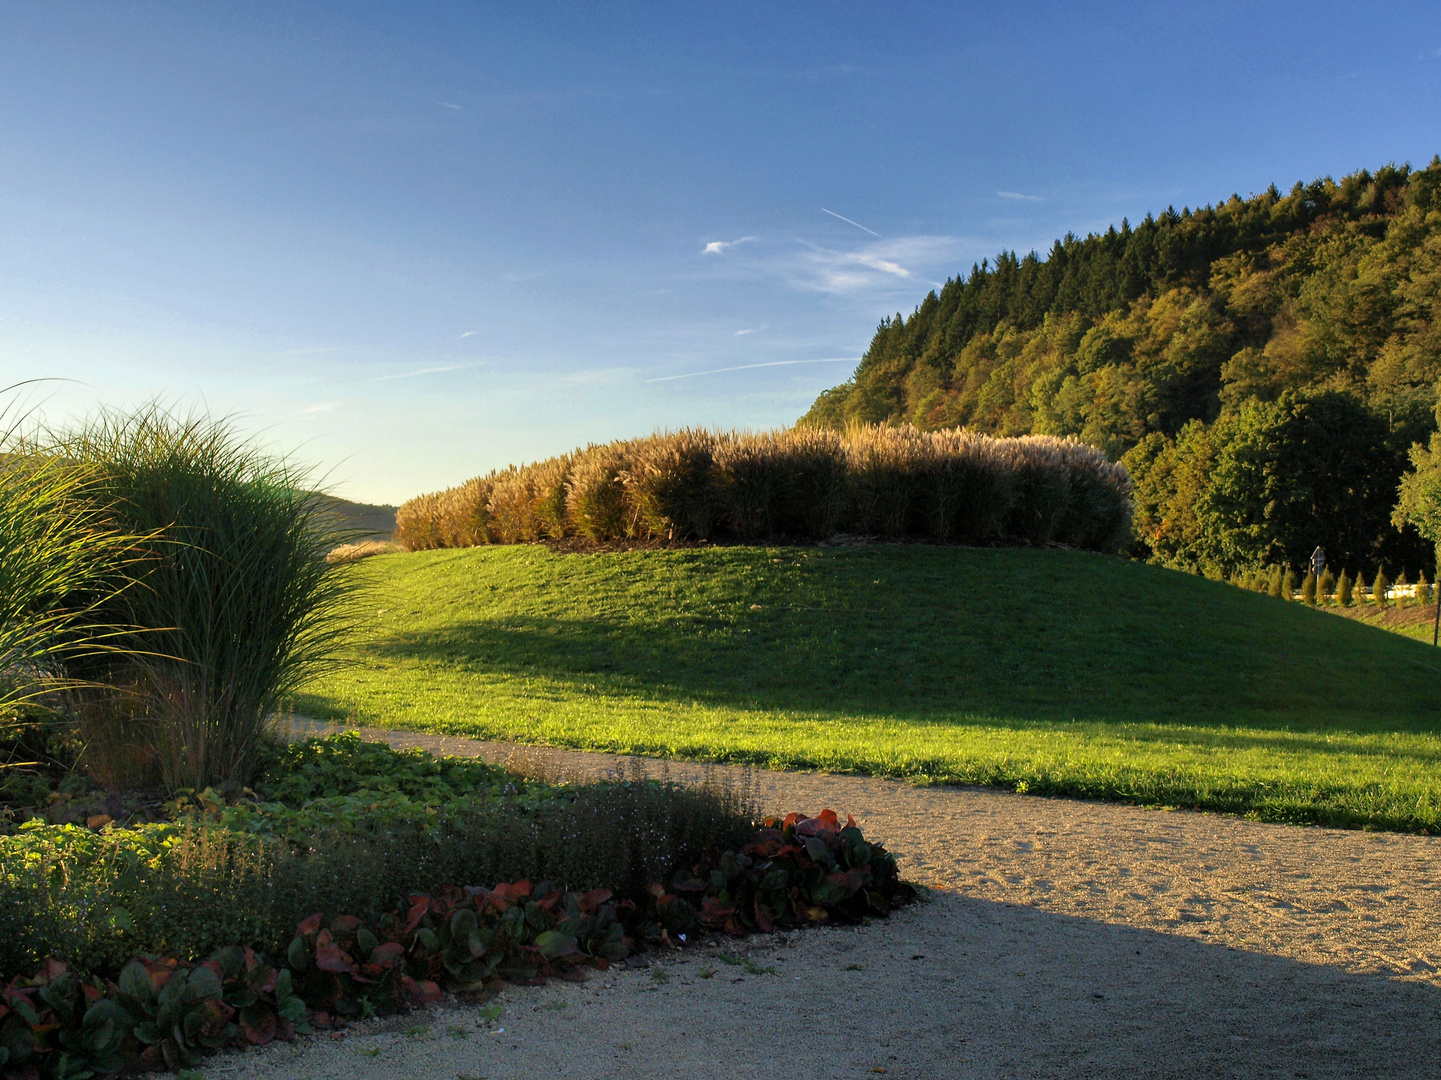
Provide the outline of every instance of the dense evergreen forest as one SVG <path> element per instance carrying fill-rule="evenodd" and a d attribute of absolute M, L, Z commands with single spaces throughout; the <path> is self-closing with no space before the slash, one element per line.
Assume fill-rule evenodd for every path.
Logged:
<path fill-rule="evenodd" d="M 1434 317 L 1441 292 L 1441 157 L 1424 169 L 1394 166 L 1228 200 L 1216 206 L 1167 211 L 1105 233 L 1057 240 L 1047 255 L 1003 253 L 928 295 L 911 315 L 884 319 L 851 380 L 822 394 L 800 423 L 837 429 L 853 422 L 909 422 L 924 430 L 962 425 L 987 433 L 1077 435 L 1128 465 L 1136 484 L 1136 555 L 1191 569 L 1228 574 L 1269 564 L 1299 565 L 1318 543 L 1326 547 L 1335 569 L 1434 572 L 1431 544 L 1391 526 L 1391 510 L 1410 447 L 1435 432 L 1441 339 Z"/>

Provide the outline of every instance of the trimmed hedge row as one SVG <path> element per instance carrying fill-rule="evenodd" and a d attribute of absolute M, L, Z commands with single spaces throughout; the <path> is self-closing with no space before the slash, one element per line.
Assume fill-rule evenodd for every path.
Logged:
<path fill-rule="evenodd" d="M 820 539 L 841 532 L 969 543 L 1053 543 L 1104 551 L 1116 550 L 1130 539 L 1130 476 L 1098 450 L 1077 440 L 1040 436 L 996 438 L 962 430 L 922 433 L 911 427 L 870 426 L 838 433 L 808 429 L 749 434 L 720 434 L 691 430 L 596 446 L 531 465 L 500 470 L 448 490 L 410 500 L 398 509 L 396 541 L 409 550 L 582 538 L 599 543 L 621 540 Z"/>
<path fill-rule="evenodd" d="M 77 1080 L 99 1074 L 194 1065 L 209 1050 L 228 1045 L 255 1045 L 433 1001 L 445 991 L 475 995 L 497 989 L 503 980 L 521 982 L 550 977 L 584 979 L 584 967 L 602 968 L 647 944 L 683 944 L 697 932 L 747 933 L 885 915 L 914 896 L 913 888 L 900 880 L 893 855 L 865 839 L 852 818 L 844 826 L 829 809 L 814 819 L 801 814 L 770 820 L 739 851 L 714 854 L 618 901 L 608 889 L 579 894 L 525 881 L 488 888 L 446 888 L 438 896 L 412 895 L 394 911 L 374 917 L 312 915 L 303 921 L 281 958 L 271 960 L 241 945 L 224 947 L 200 964 L 153 958 L 134 958 L 112 977 L 85 978 L 58 961 L 47 961 L 35 975 L 0 984 L 0 1072 L 9 1080 Z"/>

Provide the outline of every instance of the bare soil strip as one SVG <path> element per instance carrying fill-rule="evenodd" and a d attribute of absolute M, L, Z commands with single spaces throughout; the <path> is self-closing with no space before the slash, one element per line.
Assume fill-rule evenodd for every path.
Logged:
<path fill-rule="evenodd" d="M 344 1037 L 226 1058 L 214 1073 L 251 1077 L 728 1077 L 1064 1077 L 1441 1077 L 1441 842 L 1438 838 L 1277 826 L 1213 816 L 963 789 L 914 787 L 892 780 L 724 768 L 737 783 L 751 783 L 765 809 L 847 812 L 900 857 L 904 874 L 937 890 L 936 899 L 861 930 L 822 929 L 663 956 L 649 969 L 613 969 L 584 985 L 506 989 L 500 1018 L 485 1021 L 472 1005 L 384 1023 Z M 679 778 L 699 775 L 701 767 L 376 730 L 365 735 L 443 753 L 474 755 L 541 773 L 581 776 L 638 769 Z M 751 959 L 752 970 L 718 958 Z"/>

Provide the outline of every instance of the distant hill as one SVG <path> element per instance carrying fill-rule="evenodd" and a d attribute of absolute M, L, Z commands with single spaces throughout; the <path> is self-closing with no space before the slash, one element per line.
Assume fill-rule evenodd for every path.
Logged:
<path fill-rule="evenodd" d="M 389 540 L 395 531 L 396 506 L 359 503 L 327 496 L 328 508 L 343 528 L 358 530 L 353 540 Z"/>
<path fill-rule="evenodd" d="M 1319 541 L 1354 571 L 1381 563 L 1432 569 L 1429 547 L 1390 528 L 1389 513 L 1408 447 L 1435 431 L 1441 336 L 1435 317 L 1441 286 L 1441 158 L 1421 170 L 1393 166 L 1262 193 L 1200 208 L 1175 209 L 1096 234 L 1057 240 L 1046 255 L 1005 252 L 926 296 L 912 314 L 883 320 L 851 380 L 822 394 L 800 423 L 837 429 L 853 422 L 904 422 L 926 429 L 963 425 L 986 433 L 1077 435 L 1128 465 L 1136 481 L 1138 554 L 1174 565 L 1226 572 L 1262 562 L 1297 562 Z M 1268 507 L 1289 499 L 1264 486 L 1215 494 L 1211 478 L 1245 470 L 1235 446 L 1272 446 L 1283 428 L 1300 441 L 1290 459 L 1308 461 L 1317 437 L 1331 448 L 1319 484 L 1345 473 L 1333 492 L 1297 491 L 1294 506 L 1310 505 L 1289 535 L 1267 520 Z M 1259 467 L 1277 473 L 1285 453 Z"/>

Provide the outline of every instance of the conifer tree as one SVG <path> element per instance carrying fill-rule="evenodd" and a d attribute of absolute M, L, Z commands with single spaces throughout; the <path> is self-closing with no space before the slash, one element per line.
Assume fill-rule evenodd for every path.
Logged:
<path fill-rule="evenodd" d="M 1292 600 L 1296 591 L 1296 578 L 1295 574 L 1291 568 L 1287 567 L 1284 571 L 1281 587 L 1281 597 L 1286 600 Z"/>
<path fill-rule="evenodd" d="M 1318 584 L 1319 599 L 1323 602 L 1330 602 L 1334 597 L 1336 586 L 1336 578 L 1333 572 L 1328 568 L 1322 574 Z"/>
<path fill-rule="evenodd" d="M 1378 606 L 1386 607 L 1386 592 L 1389 587 L 1390 582 L 1385 573 L 1383 566 L 1379 566 L 1372 584 L 1372 603 Z"/>
<path fill-rule="evenodd" d="M 1269 594 L 1275 597 L 1283 597 L 1284 576 L 1283 569 L 1279 566 L 1273 566 L 1271 570 L 1268 585 L 1268 590 Z"/>
<path fill-rule="evenodd" d="M 1432 588 L 1423 570 L 1418 575 L 1418 580 L 1416 592 L 1416 598 L 1419 605 L 1428 606 L 1432 601 Z"/>
<path fill-rule="evenodd" d="M 1353 583 L 1348 573 L 1344 569 L 1337 581 L 1337 601 L 1340 606 L 1347 607 L 1351 606 L 1353 602 Z"/>
<path fill-rule="evenodd" d="M 1396 600 L 1397 606 L 1403 608 L 1409 606 L 1410 599 L 1406 594 L 1406 588 L 1408 585 L 1404 568 L 1394 583 L 1397 594 Z"/>
<path fill-rule="evenodd" d="M 1317 579 L 1314 573 L 1308 572 L 1303 580 L 1301 588 L 1301 600 L 1309 606 L 1316 606 L 1317 600 Z"/>

